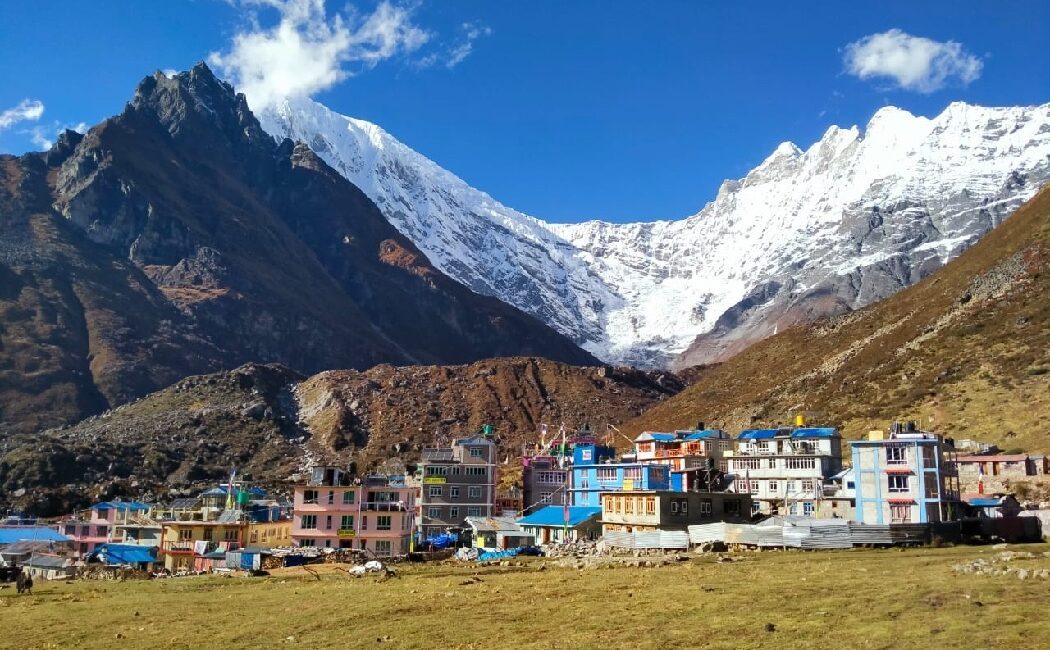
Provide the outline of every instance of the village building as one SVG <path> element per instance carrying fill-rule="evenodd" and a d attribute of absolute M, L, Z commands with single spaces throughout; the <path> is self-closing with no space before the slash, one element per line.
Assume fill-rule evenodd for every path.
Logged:
<path fill-rule="evenodd" d="M 292 520 L 257 522 L 248 521 L 241 511 L 231 510 L 223 513 L 214 521 L 175 521 L 162 523 L 161 543 L 158 554 L 158 560 L 163 562 L 164 568 L 172 572 L 208 571 L 212 566 L 213 558 L 206 557 L 213 553 L 246 548 L 267 548 L 292 545 Z"/>
<path fill-rule="evenodd" d="M 822 490 L 817 501 L 813 516 L 819 519 L 834 519 L 853 520 L 855 516 L 856 494 L 854 473 L 852 467 L 847 467 L 838 473 L 823 481 Z M 802 516 L 802 509 L 798 503 L 792 503 L 788 514 Z"/>
<path fill-rule="evenodd" d="M 567 506 L 558 506 L 552 505 L 543 507 L 517 521 L 522 531 L 532 536 L 537 544 L 546 545 L 598 539 L 601 535 L 601 507 Z"/>
<path fill-rule="evenodd" d="M 996 519 L 1001 518 L 1017 517 L 1024 511 L 1020 503 L 1012 494 L 1004 494 L 994 495 L 979 493 L 962 494 L 962 500 L 966 505 L 973 516 Z"/>
<path fill-rule="evenodd" d="M 496 448 L 492 441 L 484 437 L 476 436 L 457 439 L 450 447 L 424 448 L 418 470 L 421 482 L 419 501 L 420 530 L 424 538 L 440 534 L 448 530 L 459 530 L 463 528 L 467 517 L 488 517 L 494 515 L 497 481 Z"/>
<path fill-rule="evenodd" d="M 996 454 L 959 456 L 956 461 L 961 488 L 965 492 L 994 493 L 1009 491 L 1011 482 L 1029 480 L 1035 477 L 1044 476 L 1050 473 L 1047 457 L 1042 455 L 1022 453 L 1020 454 Z"/>
<path fill-rule="evenodd" d="M 401 480 L 380 476 L 352 480 L 348 473 L 338 467 L 314 467 L 308 484 L 294 487 L 292 539 L 295 546 L 356 549 L 381 557 L 403 555 L 409 552 L 415 527 L 416 491 Z"/>
<path fill-rule="evenodd" d="M 471 532 L 474 547 L 501 550 L 505 550 L 534 544 L 535 540 L 532 534 L 524 532 L 519 524 L 515 521 L 515 517 L 499 516 L 501 517 L 467 517 L 466 523 Z"/>
<path fill-rule="evenodd" d="M 73 577 L 77 571 L 72 557 L 49 554 L 40 554 L 32 556 L 22 564 L 22 570 L 30 575 L 35 581 L 44 580 L 63 580 Z"/>
<path fill-rule="evenodd" d="M 46 554 L 68 556 L 72 555 L 72 543 L 68 541 L 58 542 L 51 540 L 22 540 L 0 546 L 0 567 L 16 567 L 22 565 L 31 557 L 35 555 Z"/>
<path fill-rule="evenodd" d="M 938 434 L 919 431 L 912 421 L 905 425 L 895 423 L 888 435 L 882 431 L 871 431 L 864 440 L 850 441 L 856 489 L 856 521 L 863 524 L 932 523 L 954 520 L 960 517 L 960 493 L 958 476 L 954 464 L 956 451 Z"/>
<path fill-rule="evenodd" d="M 697 468 L 719 469 L 726 472 L 727 464 L 722 455 L 732 447 L 732 440 L 729 434 L 719 429 L 705 429 L 701 422 L 696 430 L 686 431 L 680 430 L 672 433 L 644 432 L 635 438 L 636 460 L 641 463 L 667 465 L 673 472 Z"/>
<path fill-rule="evenodd" d="M 147 571 L 152 571 L 158 562 L 158 548 L 154 546 L 148 546 L 132 544 L 124 544 L 109 543 L 100 545 L 85 558 L 88 564 L 94 563 L 109 567 L 123 567 Z"/>
<path fill-rule="evenodd" d="M 580 431 L 563 441 L 559 437 L 551 441 L 542 440 L 540 444 L 524 447 L 522 456 L 523 468 L 522 480 L 523 492 L 523 503 L 522 512 L 526 514 L 546 505 L 553 504 L 559 505 L 572 504 L 569 483 L 571 468 L 575 460 L 574 452 L 577 445 L 589 447 L 591 456 L 586 462 L 592 462 L 595 457 L 605 460 L 615 458 L 617 452 L 612 447 L 599 444 L 591 431 Z"/>
<path fill-rule="evenodd" d="M 571 502 L 573 506 L 601 509 L 601 493 L 640 490 L 664 490 L 681 489 L 672 485 L 670 468 L 662 464 L 649 464 L 636 461 L 630 462 L 613 462 L 614 456 L 611 452 L 611 447 L 591 443 L 576 445 L 573 452 L 569 490 L 572 497 Z"/>
<path fill-rule="evenodd" d="M 78 513 L 58 523 L 57 530 L 71 539 L 74 545 L 75 558 L 82 559 L 95 550 L 98 545 L 114 541 L 116 537 L 124 537 L 126 527 L 118 532 L 117 525 L 125 525 L 151 513 L 152 506 L 136 501 L 125 502 L 115 501 L 95 503 L 85 512 Z"/>
<path fill-rule="evenodd" d="M 497 516 L 516 518 L 521 515 L 523 507 L 523 490 L 516 485 L 512 485 L 504 488 L 497 488 L 497 493 L 494 514 Z"/>
<path fill-rule="evenodd" d="M 720 521 L 741 522 L 751 521 L 752 500 L 749 494 L 718 492 L 701 492 L 651 491 L 635 490 L 602 494 L 601 522 L 604 534 L 612 531 L 623 532 L 638 532 L 662 530 L 685 530 L 690 525 L 711 523 Z"/>
<path fill-rule="evenodd" d="M 726 452 L 729 473 L 734 476 L 735 492 L 751 494 L 754 511 L 766 514 L 786 514 L 793 510 L 802 516 L 813 516 L 823 493 L 823 482 L 843 470 L 841 434 L 834 428 L 810 427 L 799 426 L 795 428 L 757 429 L 746 430 L 737 436 L 734 450 Z"/>

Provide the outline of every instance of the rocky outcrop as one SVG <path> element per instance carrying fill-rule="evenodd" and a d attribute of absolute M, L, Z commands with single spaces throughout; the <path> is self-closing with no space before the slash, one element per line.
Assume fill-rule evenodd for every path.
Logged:
<path fill-rule="evenodd" d="M 434 268 L 424 254 L 392 227 L 369 199 L 302 144 L 275 141 L 260 126 L 242 97 L 203 66 L 169 77 L 159 73 L 144 79 L 124 111 L 81 136 L 67 131 L 48 153 L 0 157 L 0 344 L 0 433 L 25 431 L 71 422 L 162 388 L 187 375 L 233 367 L 249 361 L 277 362 L 310 374 L 327 368 L 365 368 L 380 363 L 462 363 L 495 356 L 531 354 L 579 364 L 597 363 L 592 356 L 534 318 L 495 299 L 477 295 Z"/>

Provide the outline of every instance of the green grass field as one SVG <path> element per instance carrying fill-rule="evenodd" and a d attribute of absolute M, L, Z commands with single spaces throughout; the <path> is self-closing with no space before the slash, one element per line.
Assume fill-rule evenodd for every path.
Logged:
<path fill-rule="evenodd" d="M 0 592 L 0 619 L 6 624 L 0 647 L 123 648 L 218 648 L 299 645 L 312 648 L 379 647 L 412 648 L 668 648 L 675 647 L 756 648 L 837 647 L 846 648 L 1050 648 L 1050 580 L 956 574 L 950 565 L 998 553 L 989 547 L 821 552 L 771 552 L 734 554 L 735 562 L 717 562 L 715 556 L 703 556 L 661 568 L 556 569 L 543 559 L 528 560 L 523 566 L 401 565 L 399 579 L 352 578 L 333 565 L 323 566 L 319 580 L 299 568 L 281 570 L 266 578 L 188 578 L 138 582 L 40 583 L 32 596 L 15 596 L 13 586 Z M 1030 568 L 1050 567 L 1050 556 L 1012 563 Z M 1013 550 L 1048 551 L 1049 545 L 1023 545 Z"/>

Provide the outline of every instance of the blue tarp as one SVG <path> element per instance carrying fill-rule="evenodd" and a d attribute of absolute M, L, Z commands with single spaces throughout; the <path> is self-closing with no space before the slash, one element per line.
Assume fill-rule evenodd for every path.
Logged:
<path fill-rule="evenodd" d="M 838 435 L 838 430 L 834 428 L 798 428 L 791 433 L 790 437 L 794 439 L 801 438 L 831 438 Z"/>
<path fill-rule="evenodd" d="M 480 561 L 485 561 L 503 559 L 515 557 L 520 553 L 522 549 L 517 548 L 499 551 L 483 551 L 479 553 L 477 560 Z"/>
<path fill-rule="evenodd" d="M 967 502 L 970 506 L 983 508 L 994 507 L 999 507 L 1001 504 L 1001 500 L 996 498 L 976 498 L 970 500 Z"/>
<path fill-rule="evenodd" d="M 545 526 L 564 526 L 566 521 L 564 506 L 550 505 L 546 506 L 523 518 L 517 520 L 518 525 Z M 585 522 L 590 519 L 601 516 L 601 507 L 569 506 L 568 525 L 574 527 Z"/>
<path fill-rule="evenodd" d="M 20 526 L 6 527 L 8 526 L 0 526 L 0 544 L 8 544 L 20 541 L 29 540 L 36 540 L 60 542 L 67 542 L 71 541 L 69 537 L 63 535 L 51 528 L 42 527 Z"/>
<path fill-rule="evenodd" d="M 424 544 L 432 547 L 435 549 L 442 549 L 452 547 L 459 542 L 459 535 L 455 533 L 442 533 L 428 537 L 424 540 Z"/>
<path fill-rule="evenodd" d="M 157 547 L 130 545 L 108 543 L 100 545 L 88 556 L 88 560 L 97 560 L 107 565 L 117 565 L 151 563 L 156 562 Z"/>

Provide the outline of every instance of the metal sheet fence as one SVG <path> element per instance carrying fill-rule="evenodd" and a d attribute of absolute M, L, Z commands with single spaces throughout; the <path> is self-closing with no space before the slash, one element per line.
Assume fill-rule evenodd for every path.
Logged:
<path fill-rule="evenodd" d="M 789 518 L 768 520 L 757 524 L 740 524 L 718 523 L 688 526 L 690 544 L 697 545 L 716 542 L 761 547 L 788 547 L 806 549 L 845 549 L 860 545 L 880 545 L 923 544 L 931 540 L 931 524 L 866 525 L 849 522 L 845 520 L 826 520 Z M 935 532 L 940 536 L 951 538 L 957 536 L 958 526 L 939 526 Z"/>
<path fill-rule="evenodd" d="M 656 531 L 634 532 L 611 531 L 602 536 L 606 546 L 634 549 L 688 549 L 690 542 L 690 535 L 685 531 Z"/>

